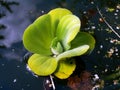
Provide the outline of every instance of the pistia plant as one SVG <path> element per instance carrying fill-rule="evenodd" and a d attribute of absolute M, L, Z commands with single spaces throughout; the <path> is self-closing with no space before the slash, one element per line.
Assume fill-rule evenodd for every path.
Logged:
<path fill-rule="evenodd" d="M 28 65 L 31 70 L 32 71 L 36 74 L 40 76 L 43 76 L 54 75 L 58 78 L 62 79 L 66 79 L 67 78 L 72 74 L 76 67 L 76 65 L 74 57 L 77 56 L 90 53 L 93 49 L 95 44 L 95 41 L 93 37 L 89 34 L 84 32 L 80 32 L 80 28 L 81 24 L 80 19 L 76 16 L 72 14 L 72 12 L 67 9 L 63 8 L 56 8 L 45 14 L 37 18 L 32 24 L 28 26 L 24 32 L 23 37 L 23 43 L 25 47 L 28 51 L 32 52 L 33 54 L 28 60 Z"/>

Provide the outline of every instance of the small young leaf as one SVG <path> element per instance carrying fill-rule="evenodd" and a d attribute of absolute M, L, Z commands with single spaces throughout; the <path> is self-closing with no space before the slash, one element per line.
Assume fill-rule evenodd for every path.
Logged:
<path fill-rule="evenodd" d="M 66 51 L 58 55 L 56 58 L 58 61 L 61 60 L 63 60 L 65 58 L 70 58 L 75 56 L 79 56 L 82 55 L 88 51 L 89 47 L 89 45 L 83 45 L 81 46 L 80 46 L 76 48 Z"/>
<path fill-rule="evenodd" d="M 58 37 L 54 38 L 51 44 L 51 50 L 54 55 L 57 55 L 63 52 L 63 48 L 60 42 L 57 38 Z"/>

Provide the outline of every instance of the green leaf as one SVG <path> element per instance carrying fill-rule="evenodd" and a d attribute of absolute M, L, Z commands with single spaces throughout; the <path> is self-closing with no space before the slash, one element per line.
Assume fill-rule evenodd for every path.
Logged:
<path fill-rule="evenodd" d="M 46 15 L 48 14 L 41 16 L 32 24 L 26 29 L 23 35 L 23 43 L 26 49 L 34 53 L 46 55 L 52 55 L 52 53 L 50 47 L 53 37 L 51 27 L 51 20 L 50 15 Z"/>
<path fill-rule="evenodd" d="M 75 56 L 79 56 L 82 55 L 88 51 L 89 47 L 89 45 L 83 45 L 81 46 L 80 46 L 76 48 L 66 51 L 58 55 L 56 58 L 59 62 L 59 60 L 64 60 L 64 58 L 70 58 Z"/>
<path fill-rule="evenodd" d="M 63 16 L 70 14 L 72 14 L 72 12 L 67 9 L 63 8 L 57 8 L 52 10 L 48 13 L 51 17 L 51 28 L 53 32 L 53 35 L 57 35 L 55 34 L 56 32 L 56 30 L 59 22 Z"/>
<path fill-rule="evenodd" d="M 79 31 L 80 27 L 80 21 L 78 17 L 74 15 L 66 15 L 62 17 L 58 25 L 56 35 L 57 36 L 60 41 L 61 39 L 61 41 L 63 45 L 65 50 L 71 49 L 70 48 L 70 43 L 75 37 Z"/>
<path fill-rule="evenodd" d="M 46 76 L 51 74 L 56 70 L 58 63 L 56 59 L 52 57 L 45 56 L 38 54 L 34 54 L 29 58 L 28 63 L 28 65 L 31 70 L 32 71 L 36 74 L 42 76 Z"/>
<path fill-rule="evenodd" d="M 30 25 L 28 27 L 25 31 L 23 35 L 23 43 L 26 49 L 35 54 L 34 54 L 30 57 L 28 61 L 28 65 L 33 72 L 38 75 L 42 76 L 46 76 L 54 73 L 55 76 L 61 79 L 65 79 L 69 77 L 73 72 L 74 71 L 76 66 L 75 61 L 72 57 L 79 56 L 84 54 L 93 50 L 95 44 L 95 40 L 94 39 L 91 35 L 84 32 L 80 33 L 79 32 L 79 28 L 80 30 L 81 23 L 78 17 L 71 14 L 73 13 L 68 10 L 63 8 L 59 8 L 51 10 L 48 14 L 46 14 L 41 16 Z M 59 61 L 59 65 L 58 63 Z"/>
<path fill-rule="evenodd" d="M 56 55 L 57 55 L 63 52 L 63 48 L 60 42 L 57 38 L 58 37 L 55 37 L 52 42 L 51 45 L 51 50 L 55 56 Z"/>
<path fill-rule="evenodd" d="M 55 72 L 54 75 L 59 78 L 62 79 L 66 79 L 67 78 L 72 74 L 76 67 L 75 60 L 74 60 L 71 58 L 72 59 L 60 61 L 58 65 L 58 67 Z"/>
<path fill-rule="evenodd" d="M 72 42 L 71 43 L 71 49 L 73 49 L 82 45 L 86 45 L 85 44 L 90 46 L 89 50 L 86 52 L 89 53 L 94 49 L 95 45 L 95 40 L 93 36 L 88 33 L 84 32 L 79 32 Z"/>
<path fill-rule="evenodd" d="M 47 14 L 41 16 L 32 24 L 26 29 L 23 35 L 23 43 L 26 49 L 34 53 L 36 53 L 46 55 L 52 55 L 51 49 L 50 47 L 52 39 L 56 36 L 56 30 L 59 22 L 63 16 L 70 14 L 72 14 L 69 10 L 61 8 L 56 8 L 58 9 L 54 9 L 52 10 Z"/>

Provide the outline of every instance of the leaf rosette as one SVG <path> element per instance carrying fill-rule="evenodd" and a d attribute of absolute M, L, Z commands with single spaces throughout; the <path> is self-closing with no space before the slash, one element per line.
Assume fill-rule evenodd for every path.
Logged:
<path fill-rule="evenodd" d="M 37 18 L 32 24 L 28 26 L 24 32 L 23 37 L 23 43 L 26 49 L 31 52 L 34 53 L 29 59 L 28 61 L 28 65 L 33 72 L 38 75 L 42 76 L 46 76 L 52 74 L 61 79 L 63 79 L 67 78 L 72 74 L 76 67 L 75 60 L 71 59 L 73 57 L 82 55 L 90 52 L 93 50 L 95 43 L 95 41 L 93 37 L 89 34 L 84 32 L 80 32 L 80 28 L 81 24 L 80 19 L 76 16 L 72 14 L 72 12 L 67 9 L 61 8 L 56 8 L 45 14 Z"/>

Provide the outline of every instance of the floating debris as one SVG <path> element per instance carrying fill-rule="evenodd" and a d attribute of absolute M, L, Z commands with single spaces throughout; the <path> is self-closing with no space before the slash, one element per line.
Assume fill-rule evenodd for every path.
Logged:
<path fill-rule="evenodd" d="M 16 83 L 17 81 L 17 79 L 14 79 L 13 82 Z"/>
<path fill-rule="evenodd" d="M 120 27 L 117 26 L 116 29 L 120 29 Z"/>
<path fill-rule="evenodd" d="M 92 4 L 94 4 L 93 0 L 91 3 Z"/>
<path fill-rule="evenodd" d="M 113 80 L 113 84 L 116 85 L 117 85 L 119 81 L 117 80 Z"/>
<path fill-rule="evenodd" d="M 101 22 L 103 22 L 105 21 L 101 18 L 99 18 L 100 23 Z"/>
<path fill-rule="evenodd" d="M 106 68 L 105 71 L 106 72 L 109 70 Z"/>
<path fill-rule="evenodd" d="M 93 80 L 95 81 L 99 79 L 99 78 L 98 74 L 94 74 L 94 76 Z"/>
<path fill-rule="evenodd" d="M 21 66 L 17 65 L 16 67 L 19 68 Z"/>
<path fill-rule="evenodd" d="M 96 29 L 96 27 L 95 26 L 91 26 L 91 29 Z"/>
<path fill-rule="evenodd" d="M 112 47 L 108 52 L 107 50 L 107 54 L 104 56 L 107 58 L 111 58 L 114 52 L 114 49 Z"/>
<path fill-rule="evenodd" d="M 68 80 L 68 81 L 67 85 L 73 90 L 92 90 L 93 86 L 91 80 L 91 73 L 87 71 L 83 71 L 80 76 L 80 78 L 78 75 L 69 77 Z"/>
<path fill-rule="evenodd" d="M 114 30 L 112 26 L 108 23 L 102 14 L 99 8 L 97 7 L 98 12 L 101 17 L 105 23 L 112 31 L 119 39 L 120 37 L 119 33 Z"/>
<path fill-rule="evenodd" d="M 119 14 L 115 13 L 113 14 L 116 16 Z"/>
<path fill-rule="evenodd" d="M 110 43 L 116 44 L 120 44 L 120 41 L 117 39 L 115 39 L 111 38 Z"/>
<path fill-rule="evenodd" d="M 106 12 L 112 12 L 116 9 L 113 8 L 106 8 Z"/>
<path fill-rule="evenodd" d="M 116 10 L 117 14 L 119 11 L 117 8 Z"/>
<path fill-rule="evenodd" d="M 100 45 L 100 49 L 104 48 L 103 47 L 103 45 Z"/>
<path fill-rule="evenodd" d="M 42 10 L 41 12 L 42 14 L 46 12 Z"/>
<path fill-rule="evenodd" d="M 119 4 L 116 6 L 118 10 L 119 8 L 120 10 L 120 4 Z"/>

